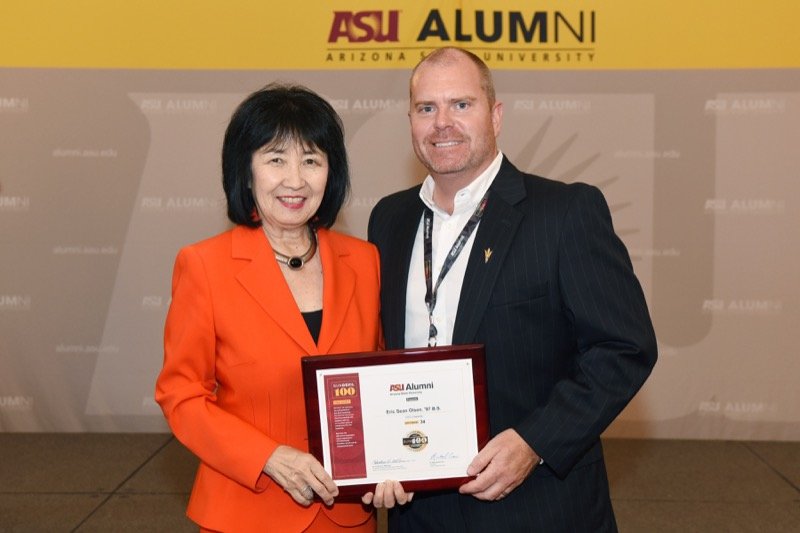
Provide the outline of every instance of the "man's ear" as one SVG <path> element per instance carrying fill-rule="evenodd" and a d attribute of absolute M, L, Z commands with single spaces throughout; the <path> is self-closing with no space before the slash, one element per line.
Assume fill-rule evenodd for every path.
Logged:
<path fill-rule="evenodd" d="M 503 103 L 499 101 L 496 101 L 491 110 L 492 123 L 495 137 L 499 136 L 501 129 L 503 113 Z"/>

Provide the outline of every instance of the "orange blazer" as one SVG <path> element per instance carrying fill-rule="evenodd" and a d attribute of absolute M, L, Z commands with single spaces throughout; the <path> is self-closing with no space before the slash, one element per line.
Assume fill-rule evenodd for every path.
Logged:
<path fill-rule="evenodd" d="M 172 299 L 166 321 L 164 365 L 156 383 L 156 397 L 175 436 L 201 460 L 186 515 L 203 527 L 226 532 L 303 531 L 321 511 L 343 526 L 364 523 L 371 514 L 359 503 L 335 503 L 330 509 L 317 502 L 305 509 L 261 470 L 278 445 L 285 444 L 307 452 L 308 444 L 300 363 L 300 356 L 374 350 L 383 344 L 379 318 L 379 257 L 374 245 L 325 229 L 318 231 L 318 248 L 323 268 L 323 317 L 318 346 L 314 343 L 262 230 L 238 226 L 228 232 L 182 249 L 177 256 L 172 281 Z"/>

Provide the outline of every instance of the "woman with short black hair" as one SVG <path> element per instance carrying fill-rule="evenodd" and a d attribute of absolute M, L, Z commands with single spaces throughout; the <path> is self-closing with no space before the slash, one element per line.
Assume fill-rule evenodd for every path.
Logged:
<path fill-rule="evenodd" d="M 375 515 L 360 503 L 337 502 L 338 488 L 320 463 L 309 453 L 300 362 L 304 355 L 378 350 L 382 342 L 379 315 L 379 258 L 374 245 L 330 230 L 349 190 L 349 174 L 341 120 L 331 106 L 317 94 L 300 86 L 271 85 L 250 95 L 234 112 L 225 135 L 222 154 L 223 185 L 233 229 L 182 249 L 176 259 L 172 284 L 172 300 L 165 325 L 165 361 L 157 383 L 156 397 L 176 437 L 201 459 L 187 513 L 205 531 L 261 532 L 266 531 L 375 531 Z"/>

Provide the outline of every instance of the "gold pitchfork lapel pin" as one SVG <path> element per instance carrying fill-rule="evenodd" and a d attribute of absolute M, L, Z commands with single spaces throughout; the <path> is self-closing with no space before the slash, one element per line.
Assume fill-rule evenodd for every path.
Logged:
<path fill-rule="evenodd" d="M 490 248 L 486 248 L 484 251 L 484 262 L 487 263 L 488 263 L 489 260 L 493 252 L 494 251 Z"/>

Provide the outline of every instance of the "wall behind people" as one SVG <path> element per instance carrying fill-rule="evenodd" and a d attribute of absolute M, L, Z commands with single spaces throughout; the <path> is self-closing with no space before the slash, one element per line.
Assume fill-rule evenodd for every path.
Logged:
<path fill-rule="evenodd" d="M 409 70 L 422 55 L 443 44 L 462 46 L 480 55 L 494 71 L 499 98 L 506 106 L 500 146 L 522 169 L 568 182 L 581 180 L 601 187 L 610 204 L 616 230 L 627 245 L 655 320 L 661 356 L 651 380 L 608 431 L 608 436 L 800 440 L 800 365 L 792 340 L 800 320 L 799 153 L 800 125 L 800 38 L 793 27 L 800 9 L 793 1 L 740 2 L 734 10 L 724 1 L 655 0 L 646 4 L 615 1 L 399 2 L 317 1 L 276 5 L 272 2 L 112 3 L 90 0 L 77 5 L 53 1 L 5 4 L 0 22 L 0 431 L 167 431 L 152 392 L 162 357 L 162 327 L 169 301 L 172 264 L 178 248 L 228 228 L 219 168 L 221 138 L 232 109 L 250 92 L 274 80 L 305 84 L 328 98 L 344 119 L 354 188 L 337 228 L 364 237 L 370 210 L 384 194 L 419 183 L 424 174 L 411 151 L 407 118 Z"/>

